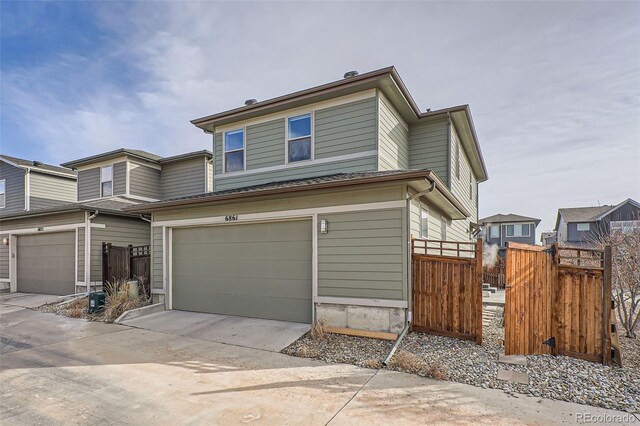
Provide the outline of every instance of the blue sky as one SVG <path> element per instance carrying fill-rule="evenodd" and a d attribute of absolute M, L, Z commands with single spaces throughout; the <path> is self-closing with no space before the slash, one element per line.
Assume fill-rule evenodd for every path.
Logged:
<path fill-rule="evenodd" d="M 498 213 L 517 213 L 544 219 L 538 231 L 552 228 L 557 207 L 616 203 L 629 197 L 640 199 L 640 25 L 640 2 L 388 2 L 384 3 L 164 2 L 1 2 L 1 110 L 0 151 L 7 154 L 54 163 L 125 146 L 167 155 L 211 147 L 211 138 L 189 124 L 190 119 L 236 107 L 249 98 L 265 99 L 338 79 L 348 70 L 367 71 L 394 64 L 420 107 L 433 109 L 470 103 L 491 180 L 480 186 L 480 216 Z"/>

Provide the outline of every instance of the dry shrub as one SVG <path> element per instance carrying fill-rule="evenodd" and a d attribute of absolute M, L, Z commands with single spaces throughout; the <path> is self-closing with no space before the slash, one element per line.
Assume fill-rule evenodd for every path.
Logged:
<path fill-rule="evenodd" d="M 140 307 L 146 304 L 145 300 L 141 298 L 130 298 L 126 291 L 121 291 L 119 292 L 112 293 L 106 296 L 104 313 L 103 314 L 103 320 L 106 322 L 114 322 L 120 315 L 126 311 Z"/>
<path fill-rule="evenodd" d="M 65 304 L 65 309 L 72 310 L 83 310 L 81 309 L 87 310 L 89 305 L 88 299 L 87 296 L 83 296 L 72 300 Z"/>
<path fill-rule="evenodd" d="M 373 369 L 380 369 L 381 367 L 381 363 L 379 360 L 375 359 L 369 359 L 365 361 L 364 360 L 363 367 Z"/>
<path fill-rule="evenodd" d="M 399 350 L 392 358 L 390 362 L 390 366 L 402 371 L 411 373 L 440 380 L 446 380 L 448 375 L 445 367 L 434 364 L 428 364 L 421 358 L 419 356 L 405 350 Z"/>
<path fill-rule="evenodd" d="M 389 363 L 391 366 L 403 371 L 416 374 L 426 367 L 425 362 L 421 358 L 414 354 L 405 350 L 400 350 L 394 354 Z"/>
<path fill-rule="evenodd" d="M 308 346 L 305 344 L 303 344 L 298 347 L 296 352 L 297 356 L 304 358 L 311 358 L 317 356 L 317 355 L 316 351 L 312 349 Z"/>
<path fill-rule="evenodd" d="M 87 308 L 73 308 L 66 311 L 66 316 L 72 318 L 80 318 L 84 316 L 87 312 Z"/>
<path fill-rule="evenodd" d="M 327 333 L 327 329 L 323 322 L 321 321 L 316 321 L 312 326 L 310 332 L 311 337 L 314 339 L 322 339 L 326 337 Z"/>

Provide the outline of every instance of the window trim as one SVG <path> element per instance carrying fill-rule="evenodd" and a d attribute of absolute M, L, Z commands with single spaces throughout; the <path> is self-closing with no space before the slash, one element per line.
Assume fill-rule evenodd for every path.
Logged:
<path fill-rule="evenodd" d="M 3 195 L 2 204 L 0 204 L 0 209 L 2 209 L 6 208 L 6 179 L 0 179 L 0 181 L 3 185 L 3 190 L 0 194 L 2 194 Z"/>
<path fill-rule="evenodd" d="M 424 239 L 428 239 L 429 233 L 429 212 L 427 207 L 421 204 L 420 206 L 419 215 L 419 230 L 420 238 Z M 426 222 L 426 235 L 422 233 L 424 229 L 423 222 L 423 212 L 425 215 L 424 219 Z"/>
<path fill-rule="evenodd" d="M 530 237 L 531 235 L 531 224 L 529 223 L 514 223 L 510 224 L 506 224 L 506 237 L 509 238 L 517 238 Z M 515 226 L 520 226 L 520 235 L 516 235 L 515 232 Z M 527 233 L 526 235 L 522 233 L 523 226 L 527 225 Z M 514 230 L 513 234 L 509 235 L 509 226 L 513 226 L 513 230 Z"/>
<path fill-rule="evenodd" d="M 222 143 L 222 174 L 241 172 L 242 171 L 246 171 L 247 164 L 246 163 L 246 127 L 242 127 L 234 130 L 230 130 L 223 132 Z M 243 151 L 243 169 L 230 172 L 226 170 L 226 153 L 238 152 L 236 151 Z M 226 135 L 229 133 L 233 133 L 242 131 L 243 138 L 243 145 L 241 149 L 236 149 L 228 151 L 226 149 Z"/>
<path fill-rule="evenodd" d="M 586 232 L 590 231 L 590 223 L 588 222 L 579 222 L 581 223 L 576 223 L 576 231 L 582 232 Z M 586 225 L 586 229 L 579 229 L 580 225 Z"/>
<path fill-rule="evenodd" d="M 287 115 L 285 118 L 285 165 L 292 164 L 303 163 L 309 161 L 314 161 L 315 157 L 315 115 L 313 110 L 307 112 L 297 113 L 293 115 Z M 310 138 L 310 157 L 309 159 L 294 161 L 289 161 L 289 142 L 306 138 Z M 291 139 L 289 137 L 289 119 L 294 118 L 300 117 L 308 115 L 310 119 L 310 135 Z"/>
<path fill-rule="evenodd" d="M 113 163 L 108 165 L 100 166 L 100 198 L 103 198 L 110 197 L 114 196 L 114 165 Z M 110 168 L 111 170 L 111 180 L 109 181 L 103 181 L 102 169 Z M 103 188 L 103 183 L 107 183 L 105 182 L 111 182 L 111 194 L 109 195 L 104 195 Z"/>
<path fill-rule="evenodd" d="M 488 234 L 489 238 L 500 238 L 500 225 L 489 225 L 488 228 Z M 497 229 L 497 235 L 494 236 L 492 233 L 492 229 Z"/>

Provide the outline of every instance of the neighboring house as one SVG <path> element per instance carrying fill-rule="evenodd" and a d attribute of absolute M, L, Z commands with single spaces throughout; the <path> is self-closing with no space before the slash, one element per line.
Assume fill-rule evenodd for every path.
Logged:
<path fill-rule="evenodd" d="M 29 211 L 68 203 L 76 201 L 76 172 L 67 168 L 46 164 L 39 161 L 31 161 L 0 154 L 0 217 L 19 212 Z"/>
<path fill-rule="evenodd" d="M 348 74 L 341 80 L 261 102 L 249 102 L 243 107 L 193 120 L 193 124 L 213 136 L 214 158 L 213 192 L 125 208 L 129 212 L 152 214 L 152 294 L 155 302 L 164 302 L 169 309 L 226 314 L 310 323 L 317 319 L 334 326 L 399 332 L 410 317 L 410 238 L 473 242 L 477 225 L 478 184 L 488 178 L 468 105 L 421 113 L 393 66 L 361 75 Z"/>
<path fill-rule="evenodd" d="M 612 231 L 626 231 L 630 229 L 640 228 L 640 203 L 630 198 L 614 206 L 608 205 L 591 207 L 563 208 L 558 210 L 555 230 L 557 234 L 557 239 L 560 245 L 582 247 L 590 247 L 599 236 L 606 236 Z"/>
<path fill-rule="evenodd" d="M 541 240 L 542 245 L 550 245 L 556 242 L 557 240 L 557 236 L 555 231 L 547 231 L 541 233 Z"/>
<path fill-rule="evenodd" d="M 513 214 L 498 214 L 480 219 L 479 223 L 483 228 L 483 239 L 489 244 L 497 245 L 501 249 L 506 248 L 506 243 L 511 242 L 515 242 L 536 245 L 535 235 L 536 229 L 541 220 L 540 219 Z"/>
<path fill-rule="evenodd" d="M 73 197 L 76 202 L 28 211 L 16 210 L 0 217 L 0 280 L 1 288 L 13 291 L 66 295 L 102 287 L 102 242 L 108 242 L 118 246 L 132 246 L 151 245 L 149 218 L 137 213 L 124 212 L 124 208 L 140 203 L 205 192 L 212 189 L 211 152 L 201 151 L 165 158 L 139 150 L 121 149 L 64 163 L 63 166 L 77 170 L 77 191 L 74 180 Z M 64 168 L 75 178 L 75 172 Z M 31 169 L 31 184 L 35 174 Z"/>

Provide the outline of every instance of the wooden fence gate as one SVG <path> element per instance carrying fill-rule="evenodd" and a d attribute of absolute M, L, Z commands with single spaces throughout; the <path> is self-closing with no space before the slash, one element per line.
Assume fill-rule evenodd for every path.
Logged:
<path fill-rule="evenodd" d="M 111 282 L 124 279 L 130 279 L 137 278 L 141 283 L 141 289 L 147 297 L 150 297 L 150 246 L 115 246 L 110 243 L 102 242 L 102 251 L 103 287 L 107 282 Z"/>
<path fill-rule="evenodd" d="M 483 283 L 487 283 L 492 287 L 499 289 L 505 289 L 506 281 L 506 260 L 502 257 L 498 257 L 494 265 L 490 266 L 483 265 Z"/>
<path fill-rule="evenodd" d="M 609 246 L 604 250 L 558 248 L 557 244 L 547 247 L 510 243 L 507 250 L 505 317 L 505 354 L 560 354 L 607 364 L 611 362 L 611 328 L 610 323 L 611 301 L 611 252 Z"/>
<path fill-rule="evenodd" d="M 429 240 L 412 240 L 412 296 L 413 316 L 411 326 L 412 330 L 469 340 L 473 340 L 480 345 L 482 341 L 482 242 L 472 243 L 464 243 Z"/>

